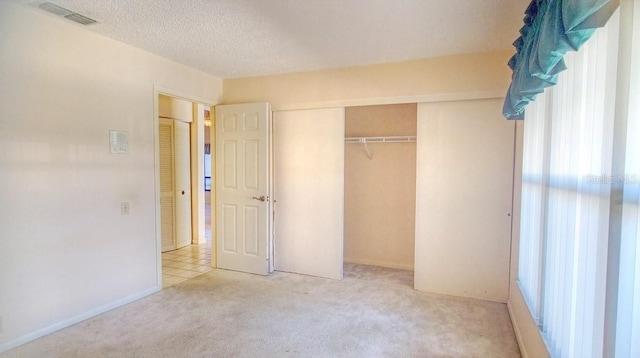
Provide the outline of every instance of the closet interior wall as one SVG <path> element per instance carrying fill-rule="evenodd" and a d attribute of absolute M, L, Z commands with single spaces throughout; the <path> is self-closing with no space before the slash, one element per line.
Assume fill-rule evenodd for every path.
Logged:
<path fill-rule="evenodd" d="M 345 144 L 345 206 L 344 257 L 345 262 L 414 270 L 416 179 L 416 142 L 401 142 L 399 143 L 368 143 L 369 157 L 363 144 Z M 397 104 L 372 106 L 348 107 L 345 111 L 345 137 L 365 137 L 416 136 L 417 104 Z"/>

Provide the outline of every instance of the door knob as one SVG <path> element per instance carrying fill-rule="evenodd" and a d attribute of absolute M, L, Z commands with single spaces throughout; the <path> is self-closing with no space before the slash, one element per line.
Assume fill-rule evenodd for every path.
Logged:
<path fill-rule="evenodd" d="M 256 197 L 252 197 L 252 199 L 257 200 L 263 202 L 268 201 L 268 197 L 266 197 L 263 195 L 264 196 Z"/>
<path fill-rule="evenodd" d="M 181 193 L 183 196 L 185 193 L 184 189 Z"/>

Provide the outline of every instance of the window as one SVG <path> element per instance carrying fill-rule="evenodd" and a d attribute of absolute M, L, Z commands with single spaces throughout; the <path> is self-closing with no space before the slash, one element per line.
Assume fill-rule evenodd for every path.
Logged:
<path fill-rule="evenodd" d="M 630 99 L 628 120 L 620 116 L 616 93 L 617 88 L 619 14 L 615 14 L 605 27 L 600 29 L 578 52 L 570 52 L 565 57 L 568 70 L 560 74 L 557 86 L 548 89 L 526 108 L 522 187 L 522 204 L 518 283 L 550 352 L 553 357 L 598 357 L 613 351 L 608 345 L 615 347 L 615 357 L 640 357 L 640 285 L 640 211 L 638 207 L 640 178 L 640 115 L 631 103 L 640 103 L 640 98 Z M 613 335 L 605 329 L 607 322 L 615 322 Z M 615 162 L 624 158 L 623 172 Z M 620 137 L 626 145 L 620 145 Z"/>

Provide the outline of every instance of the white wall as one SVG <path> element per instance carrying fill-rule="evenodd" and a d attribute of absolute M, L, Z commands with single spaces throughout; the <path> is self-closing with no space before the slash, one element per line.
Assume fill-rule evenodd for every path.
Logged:
<path fill-rule="evenodd" d="M 0 164 L 0 318 L 3 324 L 0 340 L 1 351 L 106 309 L 158 290 L 154 174 L 154 85 L 216 101 L 221 95 L 221 80 L 131 47 L 91 33 L 78 26 L 41 14 L 36 11 L 0 2 Z M 108 136 L 111 129 L 128 131 L 131 151 L 128 155 L 109 155 Z M 120 204 L 123 200 L 130 202 L 130 216 L 120 216 Z"/>
<path fill-rule="evenodd" d="M 418 105 L 417 183 L 416 206 L 415 288 L 423 291 L 502 302 L 508 299 L 512 186 L 515 129 L 514 122 L 505 120 L 501 115 L 502 99 L 468 101 L 436 103 L 423 103 Z"/>

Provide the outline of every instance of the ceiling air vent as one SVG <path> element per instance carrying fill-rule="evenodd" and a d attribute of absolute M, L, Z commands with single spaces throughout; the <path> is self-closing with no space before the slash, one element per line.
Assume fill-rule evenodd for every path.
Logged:
<path fill-rule="evenodd" d="M 90 25 L 95 23 L 98 22 L 92 19 L 76 13 L 73 13 L 69 15 L 64 16 L 69 20 L 74 21 L 83 25 Z"/>
<path fill-rule="evenodd" d="M 39 5 L 38 7 L 43 10 L 47 11 L 56 15 L 64 17 L 68 15 L 73 14 L 73 12 L 59 6 L 52 3 L 47 2 Z"/>
<path fill-rule="evenodd" d="M 46 2 L 38 5 L 39 8 L 46 11 L 83 25 L 90 25 L 98 22 L 97 21 L 59 6 L 50 2 Z"/>

